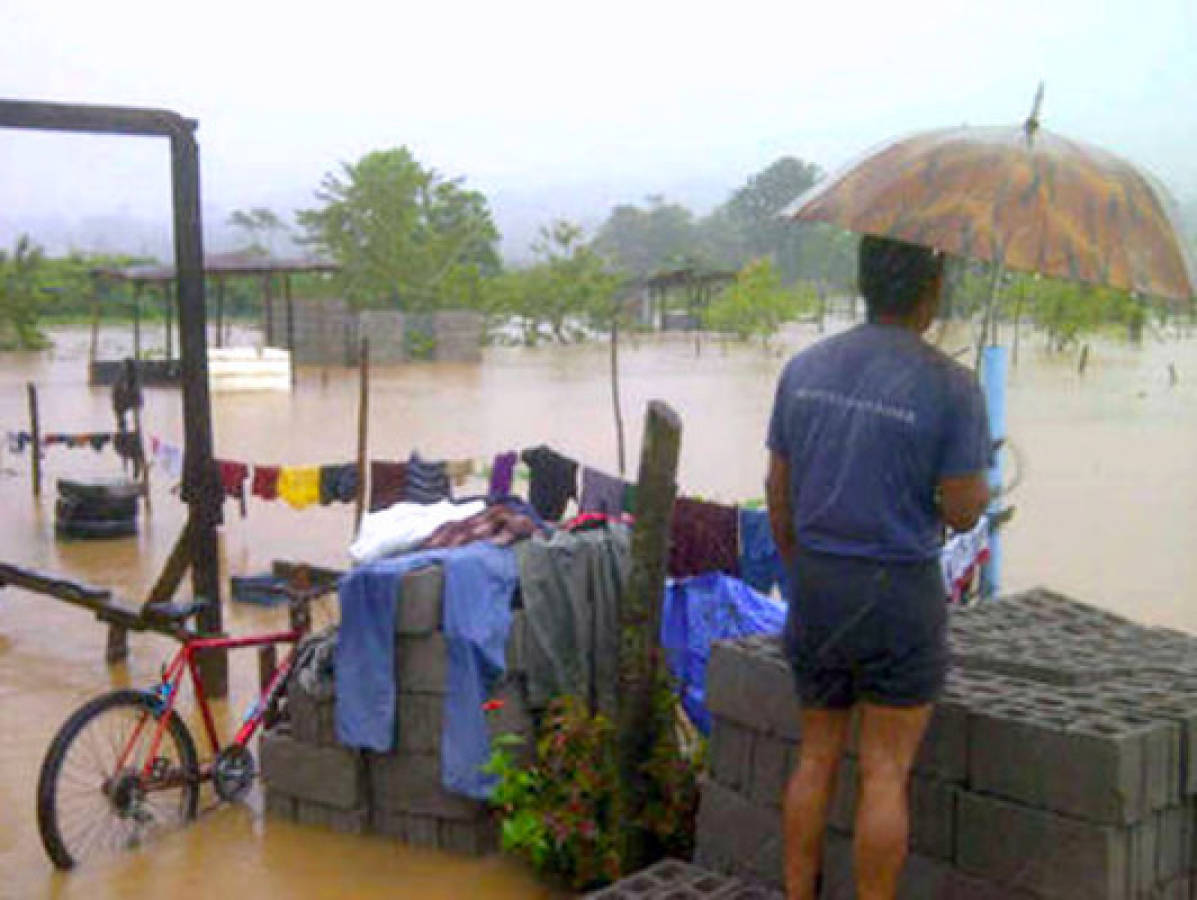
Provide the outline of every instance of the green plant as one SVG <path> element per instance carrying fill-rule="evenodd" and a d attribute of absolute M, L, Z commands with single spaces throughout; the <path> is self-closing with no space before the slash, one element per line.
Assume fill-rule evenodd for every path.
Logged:
<path fill-rule="evenodd" d="M 676 699 L 665 682 L 654 695 L 655 739 L 642 769 L 647 787 L 643 796 L 627 797 L 617 774 L 615 728 L 603 714 L 591 714 L 582 700 L 568 696 L 554 699 L 545 714 L 537 743 L 535 761 L 525 768 L 517 764 L 512 751 L 523 739 L 502 734 L 485 770 L 499 778 L 490 802 L 500 810 L 502 848 L 529 861 L 537 871 L 560 879 L 571 889 L 582 890 L 618 879 L 630 862 L 622 857 L 629 832 L 640 831 L 649 838 L 654 857 L 674 854 L 688 857 L 693 847 L 694 821 L 697 805 L 697 775 L 703 763 L 703 745 L 688 753 L 675 726 Z"/>

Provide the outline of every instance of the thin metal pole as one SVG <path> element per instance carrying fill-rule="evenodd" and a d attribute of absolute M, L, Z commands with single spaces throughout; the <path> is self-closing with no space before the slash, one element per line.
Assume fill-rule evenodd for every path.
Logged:
<path fill-rule="evenodd" d="M 613 302 L 610 347 L 610 358 L 612 397 L 616 432 L 618 465 L 620 477 L 624 477 L 626 473 L 624 425 L 622 417 L 619 388 L 618 355 L 618 343 L 619 331 L 618 326 L 619 308 L 618 301 Z"/>

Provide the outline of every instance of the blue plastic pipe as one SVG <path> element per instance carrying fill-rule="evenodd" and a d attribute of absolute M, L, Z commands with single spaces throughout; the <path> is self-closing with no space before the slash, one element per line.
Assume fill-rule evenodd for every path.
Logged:
<path fill-rule="evenodd" d="M 990 345 L 984 348 L 982 355 L 982 383 L 986 400 L 991 437 L 994 442 L 1006 439 L 1006 393 L 1008 366 L 1008 352 L 1005 346 Z M 1001 539 L 998 531 L 991 528 L 989 536 L 990 556 L 981 571 L 981 595 L 983 599 L 996 596 L 1000 588 L 1001 562 Z M 996 453 L 988 472 L 988 481 L 991 497 L 988 511 L 993 514 L 1000 509 L 1004 502 L 999 493 L 1003 484 L 1003 453 Z"/>

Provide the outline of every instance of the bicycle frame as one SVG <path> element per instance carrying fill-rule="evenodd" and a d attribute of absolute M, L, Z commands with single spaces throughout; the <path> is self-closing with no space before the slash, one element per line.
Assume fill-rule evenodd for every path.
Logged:
<path fill-rule="evenodd" d="M 184 675 L 189 673 L 213 758 L 222 750 L 208 701 L 197 669 L 196 654 L 207 650 L 236 649 L 282 643 L 293 645 L 285 658 L 276 668 L 268 684 L 248 711 L 229 746 L 246 746 L 261 725 L 266 711 L 281 693 L 291 672 L 299 642 L 308 632 L 306 626 L 283 631 L 240 637 L 187 638 L 164 669 L 157 691 L 161 706 L 150 747 L 140 773 L 143 783 L 151 787 L 170 787 L 174 783 L 168 778 L 165 783 L 154 780 L 152 769 L 164 733 L 178 697 Z M 123 768 L 149 717 L 136 725 L 119 760 L 119 768 Z M 212 760 L 200 765 L 199 781 L 210 779 Z"/>

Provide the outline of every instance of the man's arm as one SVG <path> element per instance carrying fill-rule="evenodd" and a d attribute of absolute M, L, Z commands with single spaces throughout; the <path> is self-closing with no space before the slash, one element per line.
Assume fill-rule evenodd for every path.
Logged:
<path fill-rule="evenodd" d="M 961 476 L 944 477 L 939 481 L 940 493 L 940 511 L 944 522 L 955 531 L 964 532 L 972 529 L 989 503 L 989 490 L 985 471 Z"/>
<path fill-rule="evenodd" d="M 770 524 L 775 543 L 784 562 L 788 565 L 793 565 L 797 545 L 794 527 L 793 507 L 790 494 L 790 465 L 787 458 L 771 450 L 766 484 L 766 497 Z"/>

